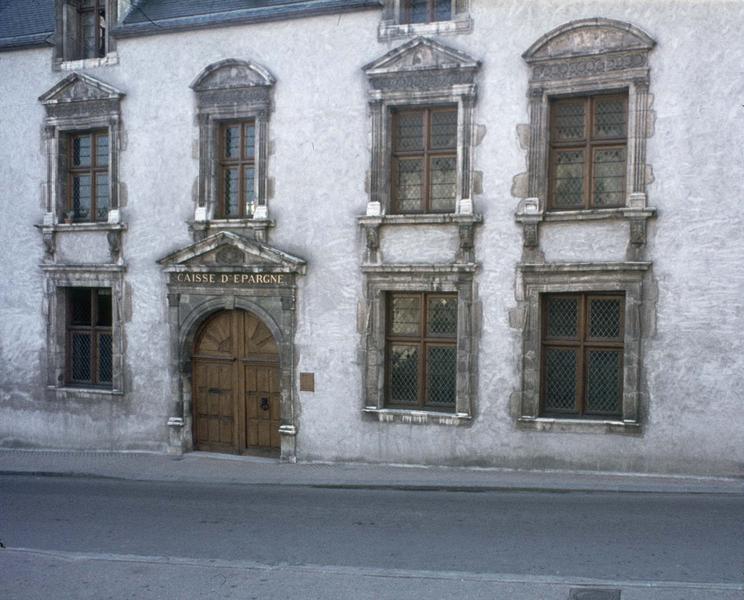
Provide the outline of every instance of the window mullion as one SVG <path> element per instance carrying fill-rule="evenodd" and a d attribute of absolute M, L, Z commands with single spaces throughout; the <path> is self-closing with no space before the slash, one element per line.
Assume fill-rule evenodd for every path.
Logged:
<path fill-rule="evenodd" d="M 430 187 L 430 170 L 429 159 L 431 115 L 430 109 L 425 109 L 423 117 L 424 121 L 423 158 L 423 167 L 424 171 L 422 197 L 422 208 L 425 213 L 430 211 L 431 192 Z"/>
<path fill-rule="evenodd" d="M 586 385 L 585 376 L 586 348 L 585 344 L 586 338 L 586 325 L 587 321 L 586 316 L 587 302 L 587 298 L 586 294 L 579 295 L 580 300 L 579 305 L 579 343 L 577 361 L 577 378 L 579 387 L 577 389 L 577 407 L 579 416 L 583 416 L 585 411 L 585 403 Z"/>
<path fill-rule="evenodd" d="M 419 311 L 420 315 L 420 333 L 418 342 L 419 350 L 419 375 L 419 405 L 422 409 L 426 403 L 427 394 L 426 383 L 426 354 L 427 349 L 425 344 L 427 315 L 426 316 L 427 306 L 427 302 L 426 293 L 419 294 L 421 310 Z"/>

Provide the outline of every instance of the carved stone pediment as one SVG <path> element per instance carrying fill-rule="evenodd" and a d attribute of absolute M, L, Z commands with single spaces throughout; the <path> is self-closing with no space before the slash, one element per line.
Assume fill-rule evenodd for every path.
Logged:
<path fill-rule="evenodd" d="M 235 89 L 250 87 L 271 87 L 275 82 L 275 77 L 265 68 L 250 62 L 234 59 L 226 59 L 210 65 L 204 69 L 190 86 L 197 92 L 204 92 L 216 90 Z"/>
<path fill-rule="evenodd" d="M 638 28 L 624 22 L 607 19 L 596 18 L 573 21 L 558 27 L 540 38 L 523 54 L 523 58 L 529 63 L 545 60 L 570 58 L 617 52 L 648 51 L 654 47 L 655 41 Z"/>
<path fill-rule="evenodd" d="M 369 77 L 427 70 L 447 70 L 458 71 L 467 70 L 474 71 L 478 69 L 480 63 L 466 54 L 452 48 L 448 47 L 428 38 L 419 37 L 389 52 L 380 58 L 364 66 L 363 70 Z"/>
<path fill-rule="evenodd" d="M 225 271 L 234 270 L 264 272 L 305 274 L 306 265 L 304 260 L 262 243 L 228 232 L 219 232 L 200 241 L 180 249 L 159 260 L 158 263 L 168 272 L 188 270 L 203 270 L 207 268 Z"/>
<path fill-rule="evenodd" d="M 51 105 L 75 102 L 95 102 L 105 100 L 112 101 L 118 101 L 125 95 L 122 91 L 91 76 L 75 72 L 64 78 L 39 98 L 40 102 L 45 105 Z"/>

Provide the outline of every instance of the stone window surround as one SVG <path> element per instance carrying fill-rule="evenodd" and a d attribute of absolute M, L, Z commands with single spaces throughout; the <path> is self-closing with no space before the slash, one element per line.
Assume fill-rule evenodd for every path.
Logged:
<path fill-rule="evenodd" d="M 55 38 L 53 52 L 52 69 L 56 71 L 74 71 L 100 67 L 117 65 L 119 61 L 115 38 L 110 34 L 117 21 L 118 9 L 118 0 L 107 0 L 107 10 L 106 55 L 102 57 L 69 60 L 65 56 L 65 44 L 70 42 L 66 40 L 66 15 L 65 7 L 74 3 L 69 0 L 55 0 Z"/>
<path fill-rule="evenodd" d="M 203 70 L 190 86 L 194 90 L 197 101 L 197 119 L 199 130 L 199 175 L 198 196 L 192 228 L 201 237 L 206 237 L 211 227 L 217 226 L 221 229 L 232 230 L 253 229 L 258 240 L 266 242 L 266 230 L 274 224 L 269 220 L 267 200 L 268 196 L 268 161 L 269 147 L 268 126 L 269 116 L 272 109 L 271 93 L 275 78 L 267 69 L 251 62 L 234 59 L 226 59 L 210 65 Z M 218 204 L 219 150 L 218 145 L 220 125 L 226 121 L 254 120 L 256 129 L 256 208 L 252 218 L 230 219 L 213 218 Z M 238 68 L 245 69 L 256 75 L 256 81 L 246 81 L 244 85 L 238 85 L 234 82 L 218 87 L 210 86 L 208 79 L 220 72 Z"/>
<path fill-rule="evenodd" d="M 121 129 L 120 102 L 124 94 L 100 81 L 79 73 L 71 73 L 40 98 L 47 112 L 43 136 L 47 161 L 47 179 L 45 187 L 45 213 L 43 223 L 44 232 L 58 232 L 70 230 L 121 230 L 121 216 L 119 202 L 119 164 L 121 149 Z M 70 134 L 105 129 L 109 136 L 109 209 L 108 222 L 98 222 L 67 224 L 63 223 L 67 192 L 65 184 L 66 174 L 64 170 L 66 139 Z M 55 95 L 69 85 L 75 86 L 78 82 L 101 91 L 108 97 L 73 97 L 62 100 L 54 99 Z"/>
<path fill-rule="evenodd" d="M 473 28 L 473 21 L 469 11 L 470 0 L 451 0 L 452 6 L 452 16 L 451 20 L 422 23 L 402 23 L 401 14 L 403 0 L 384 0 L 384 4 L 381 21 L 378 30 L 378 41 L 385 41 L 418 35 L 449 35 L 470 33 Z"/>
<path fill-rule="evenodd" d="M 458 113 L 456 214 L 473 215 L 472 190 L 473 175 L 472 171 L 474 112 L 478 89 L 474 79 L 481 63 L 460 52 L 443 46 L 426 38 L 416 38 L 364 67 L 370 86 L 368 94 L 369 100 L 372 144 L 371 151 L 370 191 L 366 214 L 370 217 L 382 217 L 382 224 L 394 224 L 397 220 L 386 218 L 391 206 L 392 192 L 391 172 L 392 154 L 392 108 L 456 105 Z M 391 67 L 383 66 L 388 60 L 393 61 L 419 51 L 448 55 L 449 64 Z M 430 215 L 424 214 L 405 215 L 412 220 L 430 221 Z"/>
<path fill-rule="evenodd" d="M 123 333 L 124 313 L 123 308 L 125 267 L 120 265 L 50 265 L 41 266 L 45 276 L 44 310 L 47 315 L 47 361 L 46 380 L 47 388 L 53 391 L 58 399 L 69 397 L 95 399 L 124 395 L 124 338 Z M 111 388 L 100 388 L 65 384 L 66 335 L 66 290 L 72 287 L 110 288 L 112 292 L 112 382 Z"/>
<path fill-rule="evenodd" d="M 474 412 L 476 385 L 476 327 L 474 303 L 474 276 L 476 264 L 453 264 L 449 265 L 395 265 L 363 266 L 362 270 L 365 276 L 366 300 L 364 352 L 365 356 L 364 389 L 364 416 L 380 422 L 394 422 L 414 424 L 467 425 L 471 422 Z M 415 409 L 385 408 L 385 390 L 386 300 L 389 292 L 449 292 L 458 294 L 456 402 L 454 413 Z"/>
<path fill-rule="evenodd" d="M 515 219 L 524 227 L 524 245 L 528 248 L 539 248 L 538 224 L 544 221 L 577 221 L 607 219 L 626 219 L 630 221 L 630 244 L 629 259 L 638 260 L 640 249 L 646 243 L 646 221 L 655 215 L 655 209 L 647 206 L 646 183 L 647 173 L 646 146 L 650 128 L 650 110 L 648 53 L 656 44 L 647 34 L 629 24 L 607 19 L 585 19 L 564 24 L 540 38 L 523 55 L 531 70 L 528 94 L 529 98 L 530 134 L 528 156 L 528 197 L 520 202 Z M 546 211 L 549 167 L 549 107 L 551 98 L 575 95 L 590 95 L 609 92 L 628 93 L 627 167 L 626 171 L 627 195 L 625 206 L 615 208 L 556 211 Z M 621 33 L 635 40 L 633 47 L 600 49 L 573 47 L 567 53 L 564 49 L 558 56 L 540 55 L 555 39 L 583 32 L 588 34 L 601 29 Z"/>
<path fill-rule="evenodd" d="M 619 263 L 586 263 L 520 264 L 518 268 L 522 282 L 523 294 L 521 302 L 523 311 L 521 399 L 517 426 L 523 430 L 583 433 L 618 433 L 641 434 L 640 391 L 640 373 L 642 361 L 643 281 L 652 263 L 645 262 L 623 262 Z M 625 329 L 624 334 L 622 419 L 557 418 L 540 416 L 541 311 L 541 296 L 546 293 L 625 292 Z"/>

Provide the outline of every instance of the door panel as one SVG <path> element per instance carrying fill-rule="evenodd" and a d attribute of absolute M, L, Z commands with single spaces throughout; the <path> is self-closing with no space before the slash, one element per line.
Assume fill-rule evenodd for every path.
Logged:
<path fill-rule="evenodd" d="M 280 445 L 279 427 L 281 423 L 278 350 L 275 340 L 265 324 L 253 315 L 244 311 L 220 311 L 202 327 L 196 338 L 193 356 L 193 385 L 194 445 L 196 449 L 237 453 L 259 449 L 278 449 Z"/>

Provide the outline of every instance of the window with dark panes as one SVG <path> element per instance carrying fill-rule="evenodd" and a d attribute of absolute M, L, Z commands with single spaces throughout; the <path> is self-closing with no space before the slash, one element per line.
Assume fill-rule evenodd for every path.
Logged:
<path fill-rule="evenodd" d="M 220 133 L 220 145 L 219 158 L 220 180 L 219 200 L 216 218 L 252 218 L 255 210 L 256 202 L 256 130 L 255 121 L 251 120 L 242 122 L 221 124 Z"/>
<path fill-rule="evenodd" d="M 109 137 L 107 132 L 90 132 L 69 135 L 68 188 L 66 208 L 66 216 L 77 222 L 85 222 L 106 221 L 108 217 L 110 188 L 109 183 Z"/>
<path fill-rule="evenodd" d="M 623 206 L 625 202 L 625 186 L 627 158 L 627 95 L 596 95 L 596 96 L 554 99 L 550 107 L 550 153 L 549 206 L 550 210 L 569 210 Z"/>
<path fill-rule="evenodd" d="M 457 167 L 457 128 L 458 116 L 456 108 L 401 109 L 393 111 L 393 158 L 392 162 L 394 207 L 397 213 L 454 212 L 456 201 Z"/>
<path fill-rule="evenodd" d="M 623 379 L 624 296 L 604 293 L 552 294 L 543 296 L 542 309 L 542 372 L 541 401 L 543 414 L 549 416 L 590 417 L 622 417 Z"/>
<path fill-rule="evenodd" d="M 403 0 L 401 14 L 401 22 L 407 24 L 424 23 L 438 21 L 450 20 L 452 16 L 452 0 Z"/>
<path fill-rule="evenodd" d="M 81 0 L 78 11 L 79 19 L 79 26 L 80 58 L 91 58 L 102 57 L 106 55 L 106 0 Z"/>
<path fill-rule="evenodd" d="M 113 365 L 112 356 L 112 296 L 110 288 L 90 288 L 76 287 L 67 289 L 67 384 L 111 386 Z"/>
<path fill-rule="evenodd" d="M 387 305 L 386 352 L 386 405 L 390 407 L 432 409 L 443 411 L 454 411 L 456 399 L 456 372 L 457 294 L 419 293 L 389 293 Z"/>

